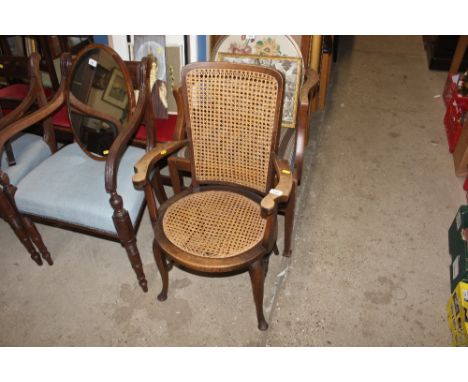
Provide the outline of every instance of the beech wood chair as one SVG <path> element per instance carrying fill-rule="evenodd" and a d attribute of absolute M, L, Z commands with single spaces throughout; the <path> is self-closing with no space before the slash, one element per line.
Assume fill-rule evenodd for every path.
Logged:
<path fill-rule="evenodd" d="M 289 128 L 285 127 L 281 127 L 279 149 L 278 155 L 289 163 L 291 171 L 293 175 L 294 185 L 287 203 L 281 203 L 279 207 L 279 213 L 285 216 L 284 250 L 283 255 L 289 257 L 292 252 L 291 245 L 294 220 L 294 214 L 296 198 L 296 188 L 300 183 L 302 176 L 302 172 L 304 153 L 308 140 L 310 120 L 309 111 L 311 103 L 314 93 L 318 90 L 319 78 L 317 72 L 306 65 L 303 73 L 300 77 L 298 100 L 295 107 L 298 109 L 292 112 L 296 117 L 295 128 Z M 174 192 L 180 192 L 183 188 L 183 176 L 191 174 L 190 152 L 186 150 L 187 151 L 179 152 L 177 156 L 173 156 L 168 160 Z M 290 45 L 281 47 L 281 51 L 285 51 L 294 52 L 294 57 L 304 63 L 302 56 L 303 52 L 291 37 L 290 38 L 285 41 Z M 225 36 L 219 39 L 212 53 L 212 58 L 217 58 L 224 41 L 230 36 Z M 308 44 L 305 43 L 302 45 L 307 48 Z M 242 56 L 248 58 L 248 54 Z M 305 51 L 307 55 L 308 50 Z"/>
<path fill-rule="evenodd" d="M 0 151 L 6 142 L 32 125 L 50 117 L 65 105 L 68 109 L 75 141 L 59 150 L 31 171 L 16 185 L 12 184 L 7 173 L 0 170 L 0 185 L 14 212 L 20 229 L 27 235 L 28 242 L 34 244 L 28 248 L 34 261 L 38 264 L 42 264 L 41 256 L 49 265 L 53 264 L 50 254 L 33 222 L 39 222 L 119 242 L 124 246 L 141 288 L 146 292 L 148 287 L 136 241 L 135 232 L 139 225 L 146 201 L 142 192 L 135 190 L 131 181 L 134 163 L 145 153 L 145 149 L 127 146 L 144 116 L 153 61 L 149 58 L 144 62 L 132 65 L 136 79 L 132 80 L 126 65 L 111 48 L 101 45 L 89 45 L 72 60 L 69 54 L 62 56 L 62 80 L 59 89 L 52 100 L 38 110 L 13 123 L 0 133 Z M 113 74 L 105 91 L 92 87 L 95 67 L 100 63 L 105 65 Z M 139 96 L 136 104 L 132 82 L 139 85 Z"/>
<path fill-rule="evenodd" d="M 287 162 L 278 156 L 279 132 L 283 91 L 283 78 L 280 72 L 259 66 L 220 62 L 188 64 L 182 71 L 182 92 L 184 107 L 183 111 L 188 134 L 192 178 L 191 186 L 169 199 L 157 210 L 156 203 L 149 179 L 154 166 L 170 149 L 177 150 L 186 145 L 186 141 L 168 142 L 162 152 L 158 147 L 146 154 L 135 166 L 136 173 L 133 178 L 135 186 L 144 188 L 155 234 L 153 246 L 155 260 L 162 278 L 163 288 L 157 299 L 163 301 L 167 298 L 168 286 L 168 260 L 194 271 L 210 274 L 217 274 L 249 269 L 251 280 L 259 330 L 266 330 L 268 326 L 263 313 L 263 290 L 269 256 L 276 249 L 277 221 L 277 204 L 287 202 L 293 189 L 293 178 Z"/>

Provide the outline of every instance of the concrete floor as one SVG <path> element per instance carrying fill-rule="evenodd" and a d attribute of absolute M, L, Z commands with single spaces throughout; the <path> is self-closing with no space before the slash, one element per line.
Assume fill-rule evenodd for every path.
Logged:
<path fill-rule="evenodd" d="M 218 345 L 233 346 L 448 346 L 450 338 L 445 312 L 449 289 L 447 230 L 459 206 L 465 199 L 460 180 L 455 177 L 442 123 L 444 108 L 441 98 L 433 98 L 441 93 L 446 74 L 428 71 L 421 37 L 359 37 L 342 39 L 339 62 L 335 67 L 326 112 L 314 115 L 312 141 L 307 151 L 304 179 L 299 191 L 293 257 L 289 260 L 279 256 L 272 256 L 265 288 L 265 308 L 270 327 L 267 332 L 258 332 L 248 273 L 221 279 L 202 277 L 175 268 L 170 274 L 169 298 L 164 304 L 155 300 L 161 284 L 151 253 L 152 232 L 146 215 L 138 233 L 138 242 L 150 288 L 146 295 L 140 291 L 123 249 L 118 244 L 42 225 L 38 227 L 55 261 L 54 267 L 36 267 L 5 222 L 0 222 L 0 346 L 104 346 L 113 345 L 166 346 Z"/>

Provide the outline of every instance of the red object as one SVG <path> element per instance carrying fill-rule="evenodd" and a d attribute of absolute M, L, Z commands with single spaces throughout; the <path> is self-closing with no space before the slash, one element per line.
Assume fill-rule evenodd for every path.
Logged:
<path fill-rule="evenodd" d="M 21 100 L 25 98 L 28 92 L 29 88 L 29 84 L 13 84 L 0 89 L 0 98 L 19 100 Z M 44 88 L 44 91 L 47 97 L 50 97 L 53 93 L 52 89 L 48 88 Z"/>
<path fill-rule="evenodd" d="M 177 115 L 169 115 L 167 119 L 156 119 L 154 123 L 154 128 L 156 132 L 156 140 L 159 142 L 165 142 L 173 140 L 173 136 L 175 129 L 176 125 Z M 146 140 L 146 126 L 143 124 L 141 124 L 136 134 L 135 138 L 138 140 Z"/>
<path fill-rule="evenodd" d="M 460 74 L 453 75 L 449 73 L 445 86 L 444 85 L 443 97 L 446 107 L 448 107 L 453 97 L 456 101 L 463 104 L 468 105 L 468 97 L 465 97 L 459 94 L 457 87 L 457 82 L 459 78 Z"/>
<path fill-rule="evenodd" d="M 53 116 L 52 120 L 52 124 L 56 126 L 67 127 L 65 128 L 70 128 L 71 125 L 68 116 L 68 111 L 66 106 L 64 106 Z"/>
<path fill-rule="evenodd" d="M 177 117 L 176 115 L 169 115 L 167 119 L 156 119 L 154 124 L 154 128 L 156 131 L 156 140 L 159 142 L 165 142 L 173 140 L 173 135 L 175 130 Z M 55 114 L 52 120 L 53 125 L 68 128 L 70 128 L 70 121 L 69 121 L 67 108 L 68 107 L 64 106 Z M 143 124 L 141 124 L 136 133 L 135 139 L 145 141 L 146 139 L 146 126 Z"/>
<path fill-rule="evenodd" d="M 468 191 L 468 175 L 465 180 L 463 185 L 463 189 L 466 191 Z"/>
<path fill-rule="evenodd" d="M 468 111 L 468 97 L 463 97 L 458 93 L 456 80 L 457 81 L 459 77 L 458 73 L 454 75 L 449 73 L 446 82 L 443 93 L 443 99 L 447 109 L 444 119 L 444 123 L 448 141 L 450 153 L 453 153 L 460 136 L 464 120 Z"/>
<path fill-rule="evenodd" d="M 463 125 L 463 119 L 467 118 L 466 114 L 468 111 L 468 97 L 463 97 L 459 98 L 453 97 L 448 105 L 446 113 L 444 119 L 444 123 L 448 141 L 450 153 L 453 153 L 455 149 L 460 136 Z"/>

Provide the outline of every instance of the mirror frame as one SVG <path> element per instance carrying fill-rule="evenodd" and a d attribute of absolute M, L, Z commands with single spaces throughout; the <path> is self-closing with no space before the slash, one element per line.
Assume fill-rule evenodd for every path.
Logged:
<path fill-rule="evenodd" d="M 108 156 L 100 156 L 87 149 L 74 129 L 71 118 L 72 108 L 81 112 L 87 116 L 106 120 L 114 124 L 118 131 L 117 136 L 120 134 L 122 129 L 130 119 L 136 108 L 133 84 L 129 71 L 125 63 L 119 55 L 111 48 L 105 45 L 99 44 L 90 44 L 78 53 L 74 59 L 68 75 L 66 81 L 65 91 L 64 91 L 68 117 L 70 122 L 70 126 L 75 140 L 84 152 L 90 157 L 95 160 L 102 161 L 106 161 Z M 112 57 L 123 74 L 125 82 L 127 86 L 128 106 L 128 112 L 127 121 L 121 123 L 108 114 L 102 113 L 98 110 L 94 109 L 78 100 L 71 92 L 71 85 L 74 73 L 80 60 L 91 51 L 96 49 L 104 51 Z"/>

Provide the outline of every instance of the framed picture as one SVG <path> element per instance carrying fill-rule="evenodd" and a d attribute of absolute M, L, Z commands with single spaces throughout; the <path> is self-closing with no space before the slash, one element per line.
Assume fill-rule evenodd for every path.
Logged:
<path fill-rule="evenodd" d="M 181 72 L 183 65 L 184 60 L 183 51 L 183 46 L 179 45 L 166 45 L 166 56 L 168 73 L 168 79 L 169 89 L 176 86 L 180 84 L 181 78 Z M 169 114 L 177 114 L 177 105 L 171 90 L 167 92 L 168 110 Z"/>
<path fill-rule="evenodd" d="M 236 54 L 219 52 L 218 55 L 219 60 L 233 63 L 252 64 L 273 68 L 278 70 L 284 75 L 285 81 L 282 120 L 282 127 L 295 128 L 296 124 L 296 119 L 298 99 L 301 82 L 302 59 L 297 57 L 277 56 L 256 55 L 242 54 Z"/>
<path fill-rule="evenodd" d="M 125 80 L 122 73 L 118 68 L 114 68 L 107 86 L 104 92 L 102 97 L 103 101 L 107 102 L 121 109 L 125 109 L 127 105 L 128 100 L 128 96 L 127 91 Z"/>
<path fill-rule="evenodd" d="M 98 89 L 105 90 L 108 84 L 111 75 L 111 71 L 98 64 L 96 68 L 92 85 L 93 87 Z"/>
<path fill-rule="evenodd" d="M 218 54 L 222 52 L 227 53 L 256 55 L 279 56 L 296 57 L 301 58 L 302 56 L 300 48 L 296 41 L 298 36 L 280 35 L 230 35 L 219 38 L 215 45 L 212 54 L 212 59 L 218 61 L 219 59 Z"/>

